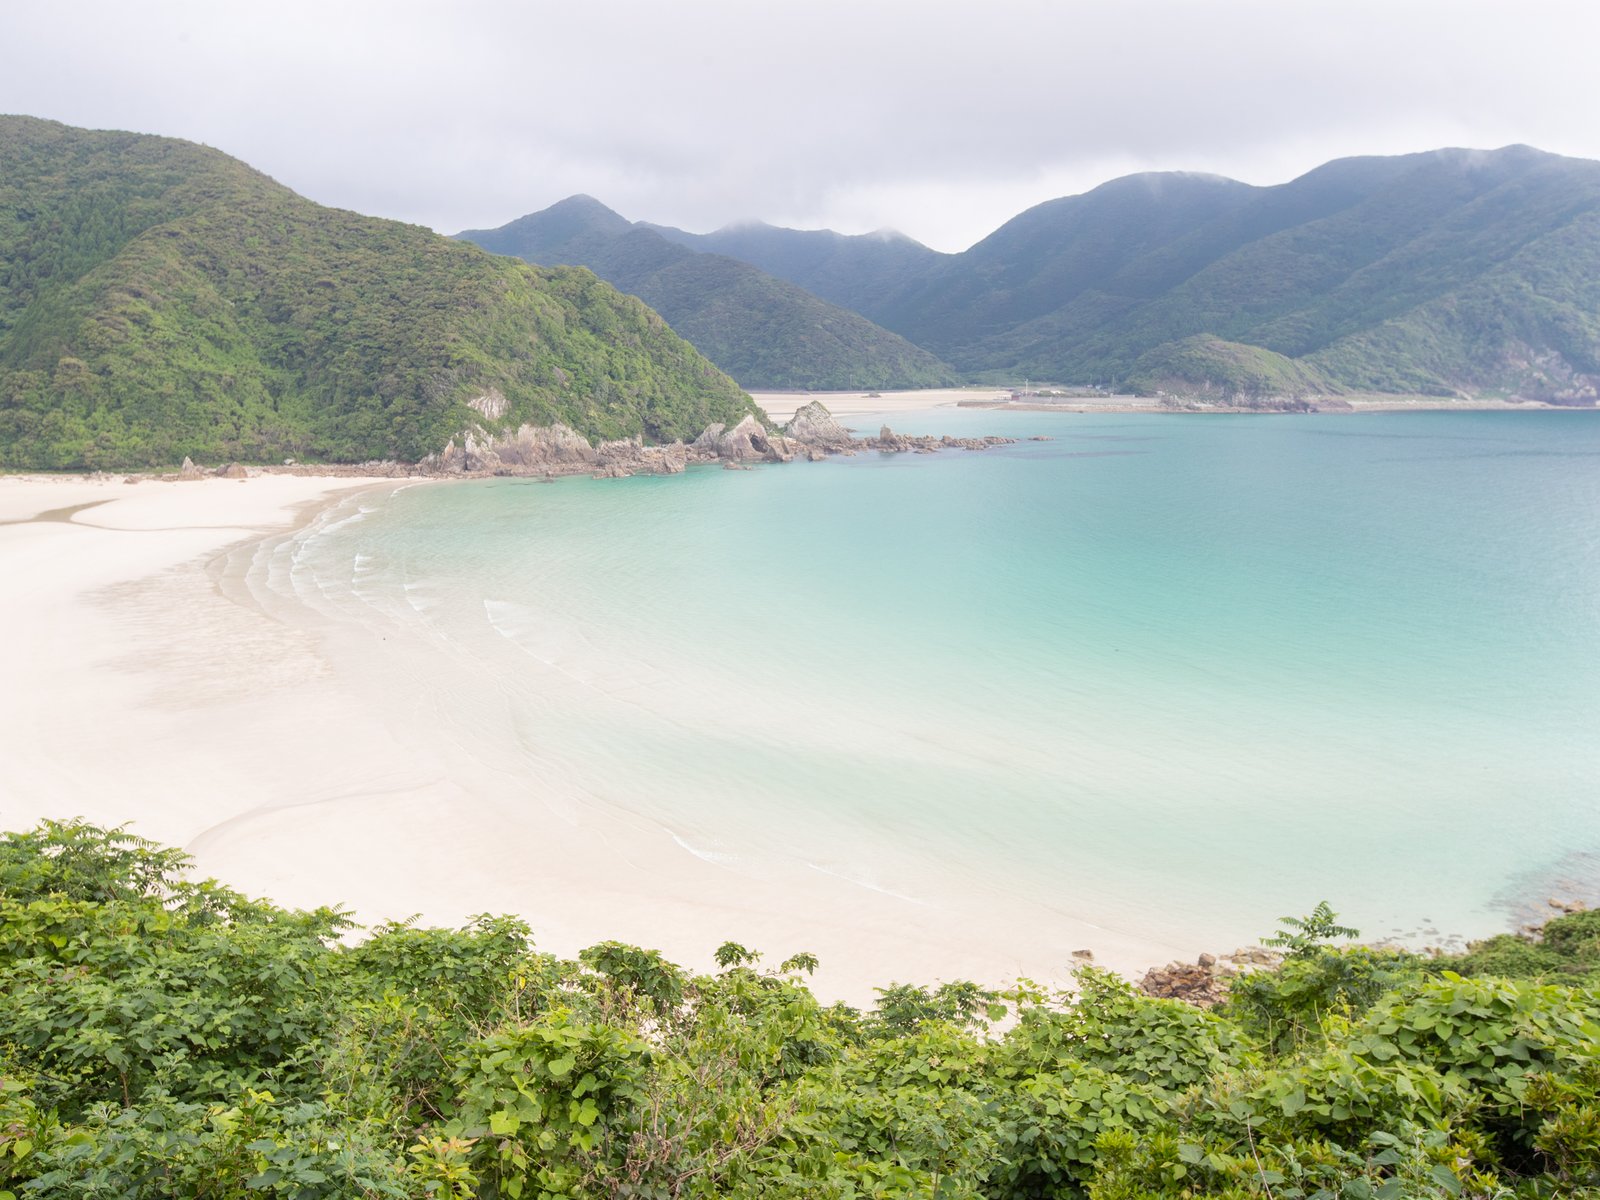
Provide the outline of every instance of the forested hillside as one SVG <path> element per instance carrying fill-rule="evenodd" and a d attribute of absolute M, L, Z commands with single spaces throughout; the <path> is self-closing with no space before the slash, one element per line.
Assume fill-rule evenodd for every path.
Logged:
<path fill-rule="evenodd" d="M 803 981 L 817 962 L 802 952 L 774 965 L 731 942 L 717 949 L 715 974 L 690 974 L 650 950 L 604 942 L 567 961 L 539 951 L 523 921 L 487 916 L 456 932 L 390 923 L 353 942 L 337 909 L 296 913 L 185 876 L 183 856 L 116 831 L 53 822 L 0 838 L 0 1197 L 415 1198 L 772 1198 L 854 1200 L 1580 1200 L 1600 1196 L 1600 912 L 1556 918 L 1538 940 L 1503 935 L 1455 958 L 1329 945 L 1342 931 L 1324 906 L 1281 930 L 1282 965 L 1237 977 L 1224 1003 L 1207 1010 L 1144 995 L 1106 972 L 1081 970 L 1073 994 L 1051 995 L 1027 984 L 1000 996 L 970 983 L 885 986 L 872 1012 L 819 1004 Z"/>
<path fill-rule="evenodd" d="M 730 422 L 753 410 L 747 396 L 645 307 L 581 270 L 540 270 L 410 226 L 317 206 L 216 150 L 172 139 L 82 130 L 25 117 L 0 117 L 0 467 L 105 467 L 173 465 L 186 455 L 209 459 L 414 460 L 440 448 L 468 422 L 488 419 L 466 402 L 488 394 L 498 423 L 563 421 L 590 436 L 694 437 L 711 421 Z"/>
<path fill-rule="evenodd" d="M 794 230 L 753 222 L 726 227 L 703 235 L 665 226 L 645 225 L 665 238 L 694 250 L 723 255 L 749 263 L 770 274 L 795 283 L 817 297 L 876 320 L 885 299 L 932 272 L 939 262 L 948 257 L 892 230 L 860 235 L 843 235 L 830 230 Z"/>
<path fill-rule="evenodd" d="M 1508 395 L 1560 403 L 1593 404 L 1600 386 L 1600 164 L 1515 146 L 1493 151 L 1442 150 L 1410 156 L 1338 159 L 1280 186 L 1256 187 L 1213 176 L 1167 172 L 1131 176 L 1027 210 L 960 255 L 940 255 L 902 239 L 848 239 L 826 233 L 740 226 L 703 236 L 664 231 L 677 240 L 747 255 L 764 268 L 854 308 L 969 374 L 1151 388 L 1211 382 L 1235 391 L 1373 391 Z"/>
<path fill-rule="evenodd" d="M 514 255 L 532 263 L 585 265 L 618 288 L 640 298 L 662 314 L 679 334 L 745 387 L 831 390 L 928 387 L 954 382 L 951 370 L 931 355 L 853 311 L 827 303 L 799 287 L 726 255 L 696 252 L 643 225 L 633 224 L 590 197 L 576 196 L 494 230 L 473 230 L 457 235 L 497 253 Z"/>

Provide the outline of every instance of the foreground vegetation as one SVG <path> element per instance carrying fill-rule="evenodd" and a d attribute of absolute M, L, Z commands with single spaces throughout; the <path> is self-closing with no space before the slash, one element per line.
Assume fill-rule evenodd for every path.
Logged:
<path fill-rule="evenodd" d="M 318 206 L 218 151 L 172 139 L 83 130 L 20 116 L 0 119 L 0 467 L 81 469 L 177 465 L 185 455 L 204 461 L 421 459 L 472 424 L 564 423 L 593 438 L 693 439 L 711 422 L 733 423 L 756 409 L 736 385 L 674 333 L 657 314 L 581 269 L 538 269 L 411 226 Z M 486 395 L 494 401 L 475 411 L 468 402 Z"/>
<path fill-rule="evenodd" d="M 536 951 L 521 921 L 487 916 L 456 932 L 386 924 L 355 945 L 340 940 L 350 924 L 337 910 L 288 911 L 185 876 L 185 857 L 118 831 L 52 823 L 0 838 L 0 1197 L 487 1197 L 1182 1198 L 1600 1197 L 1600 913 L 1555 919 L 1539 941 L 1503 936 L 1447 960 L 1324 943 L 1340 931 L 1325 908 L 1284 931 L 1284 965 L 1240 979 L 1226 1005 L 1209 1011 L 1144 996 L 1105 972 L 1082 971 L 1075 995 L 989 994 L 970 984 L 884 988 L 872 1013 L 819 1004 L 801 981 L 816 960 L 800 953 L 770 971 L 741 946 L 722 946 L 717 975 L 692 976 L 647 950 L 606 942 L 567 962 Z"/>

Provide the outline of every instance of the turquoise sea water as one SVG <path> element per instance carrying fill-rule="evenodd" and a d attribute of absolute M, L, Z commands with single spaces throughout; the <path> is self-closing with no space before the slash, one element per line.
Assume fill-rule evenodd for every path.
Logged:
<path fill-rule="evenodd" d="M 1241 944 L 1324 898 L 1365 933 L 1427 944 L 1504 929 L 1551 892 L 1600 885 L 1600 423 L 1594 414 L 1448 413 L 1286 416 L 1068 415 L 945 410 L 891 419 L 908 432 L 1051 436 L 981 453 L 875 456 L 658 479 L 477 482 L 351 500 L 266 570 L 261 583 L 389 646 L 384 687 L 419 690 L 414 737 L 452 738 L 499 773 L 508 803 L 609 806 L 662 824 L 689 853 L 753 874 L 781 860 L 907 897 L 931 887 L 1003 891 L 1038 907 L 1200 948 Z"/>

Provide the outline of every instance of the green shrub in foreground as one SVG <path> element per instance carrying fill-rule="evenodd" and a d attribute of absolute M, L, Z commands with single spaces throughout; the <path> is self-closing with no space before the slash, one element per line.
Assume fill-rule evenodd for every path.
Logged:
<path fill-rule="evenodd" d="M 1596 1196 L 1600 1187 L 1600 1002 L 1591 988 L 1546 980 L 1579 979 L 1596 952 L 1592 915 L 1559 918 L 1526 956 L 1538 979 L 1499 978 L 1482 972 L 1484 948 L 1445 961 L 1310 940 L 1281 966 L 1238 982 L 1231 1002 L 1208 1012 L 1145 996 L 1106 972 L 1082 971 L 1075 994 L 1048 996 L 1025 984 L 1003 997 L 968 983 L 883 988 L 875 1012 L 820 1005 L 800 978 L 816 961 L 802 953 L 765 972 L 755 953 L 730 943 L 718 950 L 719 974 L 692 975 L 649 950 L 606 942 L 567 962 L 538 952 L 521 921 L 484 917 L 457 931 L 388 923 L 351 946 L 339 911 L 292 912 L 186 877 L 184 857 L 117 831 L 56 822 L 0 838 L 0 1197 L 708 1197 L 1164 1200 L 1217 1197 L 1317 1200 Z"/>

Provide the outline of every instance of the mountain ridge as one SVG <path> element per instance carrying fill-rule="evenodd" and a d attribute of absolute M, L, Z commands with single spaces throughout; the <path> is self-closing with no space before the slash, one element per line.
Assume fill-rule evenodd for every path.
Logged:
<path fill-rule="evenodd" d="M 688 244 L 747 252 L 758 265 L 858 311 L 976 378 L 1020 377 L 1152 389 L 1229 381 L 1228 387 L 1274 392 L 1290 377 L 1308 392 L 1384 391 L 1513 396 L 1563 403 L 1592 403 L 1600 384 L 1600 242 L 1584 234 L 1591 214 L 1600 211 L 1600 164 L 1516 144 L 1493 150 L 1449 148 L 1396 156 L 1354 156 L 1332 160 L 1281 184 L 1260 186 L 1195 172 L 1142 172 L 1030 207 L 958 255 L 906 250 L 894 265 L 875 262 L 858 236 L 741 223 L 710 234 L 664 233 Z"/>
<path fill-rule="evenodd" d="M 621 290 L 642 298 L 700 351 L 747 388 L 833 389 L 931 387 L 954 381 L 950 370 L 932 355 L 848 309 L 821 300 L 796 283 L 778 278 L 735 257 L 695 250 L 646 225 L 629 221 L 591 197 L 577 194 L 491 230 L 465 230 L 455 236 L 493 251 L 542 265 L 573 264 L 589 268 Z"/>

